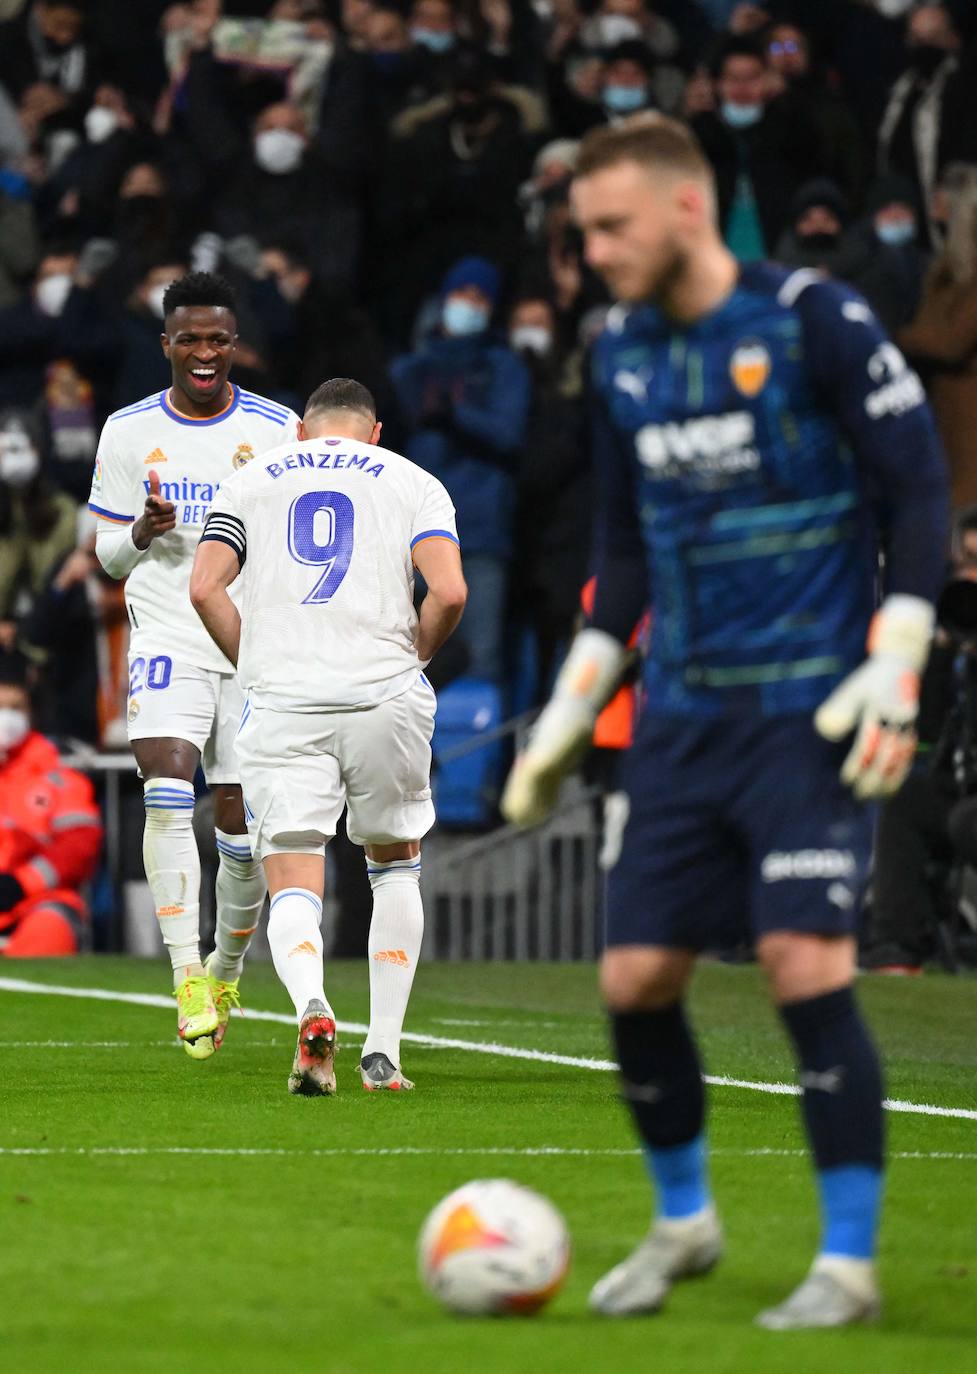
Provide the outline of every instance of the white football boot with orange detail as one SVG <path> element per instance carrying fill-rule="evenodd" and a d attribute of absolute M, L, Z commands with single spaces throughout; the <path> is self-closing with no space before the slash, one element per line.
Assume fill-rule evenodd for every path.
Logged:
<path fill-rule="evenodd" d="M 335 1074 L 336 1030 L 335 1020 L 320 1000 L 309 1001 L 301 1020 L 296 1050 L 288 1083 L 288 1093 L 309 1096 L 323 1096 L 334 1095 L 336 1091 L 336 1078 Z"/>
<path fill-rule="evenodd" d="M 388 1090 L 393 1091 L 413 1091 L 414 1083 L 403 1075 L 401 1069 L 393 1064 L 386 1054 L 378 1052 L 366 1055 L 360 1060 L 359 1069 L 363 1088 L 368 1091 Z"/>

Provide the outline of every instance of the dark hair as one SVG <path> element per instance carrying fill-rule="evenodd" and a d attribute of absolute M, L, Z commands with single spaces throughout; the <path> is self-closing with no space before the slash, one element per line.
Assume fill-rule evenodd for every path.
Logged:
<path fill-rule="evenodd" d="M 769 60 L 764 42 L 750 34 L 728 36 L 721 41 L 714 51 L 708 63 L 712 79 L 720 79 L 726 60 L 736 57 L 744 57 L 756 59 L 766 68 Z"/>
<path fill-rule="evenodd" d="M 0 685 L 17 687 L 29 691 L 29 663 L 26 657 L 18 650 L 0 651 Z"/>
<path fill-rule="evenodd" d="M 345 410 L 364 415 L 375 422 L 376 418 L 376 406 L 373 396 L 365 386 L 351 378 L 333 378 L 321 384 L 311 395 L 306 404 L 304 414 L 307 417 L 314 412 L 323 412 Z"/>
<path fill-rule="evenodd" d="M 591 130 L 582 140 L 574 175 L 577 180 L 609 167 L 629 161 L 650 168 L 664 167 L 685 174 L 705 178 L 712 182 L 712 170 L 693 132 L 679 121 L 652 111 L 646 111 L 621 120 L 615 124 L 599 126 Z"/>
<path fill-rule="evenodd" d="M 226 279 L 218 275 L 206 272 L 191 272 L 169 285 L 163 297 L 164 318 L 177 308 L 199 306 L 226 309 L 236 316 L 237 308 L 234 289 Z"/>

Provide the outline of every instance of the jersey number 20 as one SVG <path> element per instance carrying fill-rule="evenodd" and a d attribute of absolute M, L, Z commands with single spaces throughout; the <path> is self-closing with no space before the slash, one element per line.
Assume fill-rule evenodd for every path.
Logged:
<path fill-rule="evenodd" d="M 288 520 L 288 545 L 290 554 L 297 562 L 321 569 L 321 576 L 301 604 L 321 604 L 329 601 L 337 590 L 348 571 L 353 551 L 354 531 L 354 506 L 345 494 L 334 491 L 310 491 L 298 496 L 290 506 Z"/>

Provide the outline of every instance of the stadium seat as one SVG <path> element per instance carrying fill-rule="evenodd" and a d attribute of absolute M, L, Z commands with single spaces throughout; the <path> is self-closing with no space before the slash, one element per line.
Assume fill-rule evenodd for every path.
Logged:
<path fill-rule="evenodd" d="M 439 695 L 433 746 L 434 760 L 434 796 L 440 825 L 449 828 L 479 828 L 491 824 L 494 819 L 506 741 L 497 737 L 483 744 L 479 738 L 495 731 L 502 721 L 501 691 L 494 683 L 461 676 L 442 689 Z"/>

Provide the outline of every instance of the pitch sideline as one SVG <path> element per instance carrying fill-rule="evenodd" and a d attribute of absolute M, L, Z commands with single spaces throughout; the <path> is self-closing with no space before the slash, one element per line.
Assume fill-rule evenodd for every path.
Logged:
<path fill-rule="evenodd" d="M 614 1061 L 573 1056 L 485 1041 L 473 1041 L 405 1031 L 402 1038 L 406 1042 L 436 1048 L 458 1050 L 595 1071 L 612 1072 L 618 1068 Z M 0 977 L 0 991 L 40 995 L 62 996 L 173 1010 L 172 998 L 158 994 L 124 993 L 98 988 L 78 988 Z M 886 1099 L 883 1106 L 891 1112 L 977 1121 L 977 1109 L 946 1107 L 897 1099 Z M 768 1094 L 799 1096 L 801 1091 L 796 1085 L 780 1082 L 774 1083 L 734 1078 L 724 1075 L 706 1075 L 703 1080 L 711 1086 L 736 1088 Z M 249 1020 L 294 1026 L 294 1016 L 249 1008 L 247 1015 Z M 336 1026 L 341 1032 L 366 1035 L 368 1027 L 362 1023 L 339 1021 Z"/>

